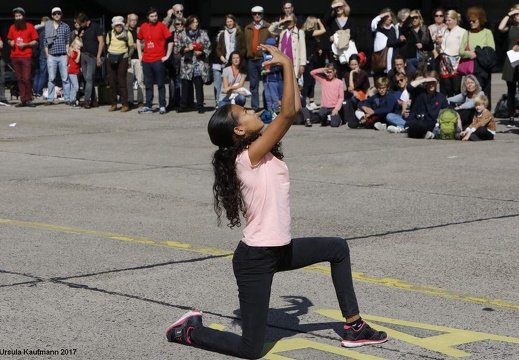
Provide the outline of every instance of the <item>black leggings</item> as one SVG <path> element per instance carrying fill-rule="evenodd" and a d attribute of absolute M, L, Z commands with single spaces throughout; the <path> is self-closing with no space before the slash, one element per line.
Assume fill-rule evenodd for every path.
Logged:
<path fill-rule="evenodd" d="M 266 334 L 267 318 L 273 277 L 276 272 L 298 269 L 320 262 L 330 262 L 332 280 L 343 317 L 347 317 L 359 314 L 356 296 L 354 290 L 351 271 L 349 248 L 345 239 L 339 238 L 324 238 L 315 237 L 293 239 L 290 244 L 280 247 L 250 247 L 241 241 L 234 253 L 233 262 L 233 268 L 238 286 L 242 327 L 242 336 L 205 327 L 198 327 L 191 331 L 190 336 L 195 346 L 208 350 L 243 358 L 254 359 L 261 357 Z"/>

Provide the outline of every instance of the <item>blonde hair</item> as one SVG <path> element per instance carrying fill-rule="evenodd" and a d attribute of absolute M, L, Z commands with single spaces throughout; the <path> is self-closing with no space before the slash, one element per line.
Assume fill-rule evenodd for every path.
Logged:
<path fill-rule="evenodd" d="M 418 16 L 420 22 L 420 26 L 422 26 L 424 24 L 424 20 L 422 15 L 419 9 L 414 9 L 410 12 L 409 17 Z"/>
<path fill-rule="evenodd" d="M 453 9 L 446 11 L 444 14 L 445 18 L 447 18 L 448 17 L 456 20 L 458 25 L 462 22 L 461 14 L 460 14 L 455 10 L 451 10 Z"/>
<path fill-rule="evenodd" d="M 318 19 L 314 16 L 308 16 L 304 24 L 303 25 L 302 30 L 305 31 L 312 30 L 316 30 L 317 20 Z"/>
<path fill-rule="evenodd" d="M 343 4 L 344 11 L 344 15 L 347 16 L 349 16 L 350 15 L 351 9 L 350 7 L 345 0 L 333 0 L 332 3 L 332 7 L 334 3 L 338 3 L 338 2 Z M 334 9 L 333 13 L 335 17 L 336 15 L 336 11 Z"/>
<path fill-rule="evenodd" d="M 483 105 L 486 107 L 488 107 L 489 101 L 487 96 L 483 95 L 478 95 L 474 100 L 474 104 L 477 105 Z"/>

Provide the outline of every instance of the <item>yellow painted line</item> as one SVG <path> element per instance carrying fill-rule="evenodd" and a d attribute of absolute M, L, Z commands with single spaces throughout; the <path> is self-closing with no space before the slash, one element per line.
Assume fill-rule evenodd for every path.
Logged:
<path fill-rule="evenodd" d="M 172 248 L 215 256 L 224 256 L 231 259 L 233 252 L 231 251 L 167 240 L 162 242 L 146 238 L 134 237 L 113 233 L 42 223 L 4 219 L 0 219 L 0 224 L 56 231 L 84 235 L 100 237 L 115 240 L 148 245 Z M 360 272 L 353 272 L 352 275 L 354 280 L 383 286 L 425 294 L 433 296 L 470 302 L 512 309 L 519 310 L 519 303 L 500 299 L 491 299 L 484 297 L 480 297 L 464 293 L 459 293 L 436 287 L 418 285 L 404 282 L 397 279 L 389 278 L 372 277 Z M 329 267 L 320 265 L 313 265 L 305 268 L 305 270 L 330 276 L 331 270 Z"/>

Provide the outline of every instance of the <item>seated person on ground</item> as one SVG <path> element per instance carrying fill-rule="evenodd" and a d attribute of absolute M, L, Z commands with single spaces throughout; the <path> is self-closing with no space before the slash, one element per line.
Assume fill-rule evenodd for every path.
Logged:
<path fill-rule="evenodd" d="M 321 107 L 318 112 L 318 115 L 321 120 L 321 125 L 325 126 L 329 125 L 327 118 L 328 115 L 334 116 L 338 116 L 344 100 L 344 86 L 343 81 L 337 78 L 336 71 L 333 64 L 329 63 L 323 68 L 315 69 L 311 71 L 311 74 L 320 85 L 321 87 Z"/>
<path fill-rule="evenodd" d="M 449 106 L 445 95 L 437 91 L 437 86 L 439 81 L 439 77 L 437 71 L 427 71 L 426 77 L 417 79 L 411 82 L 408 88 L 412 101 L 408 117 L 405 125 L 409 137 L 414 138 L 420 138 L 431 139 L 434 137 L 433 133 L 440 110 Z"/>
<path fill-rule="evenodd" d="M 405 132 L 405 125 L 406 119 L 409 114 L 409 109 L 411 101 L 409 92 L 407 90 L 408 80 L 406 76 L 401 73 L 395 74 L 395 79 L 398 85 L 398 90 L 393 92 L 394 97 L 397 101 L 397 105 L 392 113 L 387 114 L 386 119 L 388 125 L 387 130 L 388 132 L 395 133 Z"/>
<path fill-rule="evenodd" d="M 397 101 L 393 95 L 393 94 L 388 91 L 389 81 L 388 77 L 379 77 L 376 82 L 377 94 L 374 95 L 359 103 L 357 111 L 355 112 L 356 118 L 350 119 L 347 125 L 351 128 L 365 127 L 368 128 L 374 128 L 378 130 L 385 129 L 386 118 L 387 114 L 392 113 L 397 105 Z"/>
<path fill-rule="evenodd" d="M 345 73 L 345 79 L 347 87 L 347 91 L 345 93 L 345 99 L 351 99 L 354 106 L 356 108 L 359 102 L 366 99 L 366 93 L 370 85 L 369 80 L 369 76 L 367 72 L 360 68 L 360 58 L 358 54 L 354 54 L 350 56 L 349 63 L 349 71 Z"/>
<path fill-rule="evenodd" d="M 461 119 L 462 129 L 464 129 L 471 124 L 473 118 L 476 112 L 475 108 L 474 99 L 480 95 L 484 95 L 479 82 L 474 75 L 466 75 L 461 84 L 461 93 L 451 97 L 447 98 L 448 101 L 459 114 Z"/>
<path fill-rule="evenodd" d="M 487 109 L 489 101 L 485 95 L 478 95 L 474 100 L 476 113 L 470 126 L 460 133 L 461 139 L 465 141 L 469 140 L 474 141 L 493 140 L 496 133 L 496 125 L 495 120 L 491 112 Z"/>

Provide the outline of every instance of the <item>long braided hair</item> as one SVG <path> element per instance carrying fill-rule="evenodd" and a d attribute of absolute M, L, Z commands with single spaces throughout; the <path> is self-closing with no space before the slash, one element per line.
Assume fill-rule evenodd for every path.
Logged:
<path fill-rule="evenodd" d="M 240 214 L 245 215 L 245 205 L 241 189 L 241 183 L 236 173 L 236 156 L 249 147 L 255 140 L 261 136 L 261 133 L 257 133 L 241 138 L 236 139 L 234 135 L 234 129 L 238 124 L 238 120 L 232 112 L 232 105 L 225 105 L 217 110 L 212 116 L 208 125 L 208 132 L 212 143 L 219 147 L 213 154 L 212 162 L 215 178 L 213 186 L 213 192 L 214 198 L 213 202 L 214 210 L 217 216 L 217 225 L 221 226 L 221 217 L 224 210 L 230 228 L 241 225 Z M 283 158 L 281 143 L 277 143 L 270 151 L 273 155 L 279 159 Z"/>

